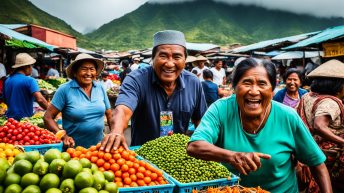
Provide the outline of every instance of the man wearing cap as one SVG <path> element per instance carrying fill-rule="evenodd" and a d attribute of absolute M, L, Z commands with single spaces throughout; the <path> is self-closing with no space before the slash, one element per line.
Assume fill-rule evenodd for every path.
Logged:
<path fill-rule="evenodd" d="M 127 126 L 131 118 L 131 128 L 132 136 L 131 145 L 141 145 L 150 140 L 172 133 L 186 133 L 190 118 L 196 126 L 207 109 L 204 95 L 200 81 L 191 73 L 185 70 L 186 50 L 184 34 L 182 32 L 171 30 L 157 32 L 154 36 L 154 42 L 152 54 L 153 65 L 149 67 L 136 70 L 132 72 L 127 76 L 122 85 L 116 103 L 116 107 L 114 113 L 114 120 L 115 124 L 114 129 L 107 135 L 103 138 L 101 149 L 109 152 L 112 148 L 115 149 L 122 143 L 127 149 L 127 145 L 123 134 Z"/>
<path fill-rule="evenodd" d="M 133 57 L 133 63 L 130 67 L 131 71 L 137 70 L 139 67 L 140 58 L 139 57 L 135 57 L 134 59 Z"/>
<path fill-rule="evenodd" d="M 33 114 L 33 105 L 34 99 L 43 109 L 47 109 L 48 103 L 45 99 L 40 92 L 40 89 L 36 80 L 30 76 L 32 72 L 32 65 L 37 61 L 26 53 L 20 53 L 16 55 L 15 63 L 12 67 L 15 71 L 5 80 L 3 93 L 5 101 L 8 107 L 6 114 L 7 118 L 13 118 L 19 120 L 25 117 L 31 117 Z"/>
<path fill-rule="evenodd" d="M 200 81 L 204 81 L 203 76 L 203 71 L 206 69 L 210 69 L 204 64 L 207 62 L 207 58 L 201 55 L 197 56 L 195 61 L 197 66 L 192 69 L 192 71 L 196 70 L 197 72 L 197 77 L 198 77 Z"/>

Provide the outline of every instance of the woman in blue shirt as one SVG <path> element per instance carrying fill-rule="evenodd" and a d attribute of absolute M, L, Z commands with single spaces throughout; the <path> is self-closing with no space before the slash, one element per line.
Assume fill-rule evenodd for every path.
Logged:
<path fill-rule="evenodd" d="M 54 119 L 59 112 L 62 112 L 62 126 L 65 131 L 66 129 L 66 135 L 62 139 L 66 147 L 81 146 L 87 148 L 100 142 L 103 138 L 104 120 L 104 115 L 105 113 L 110 129 L 113 125 L 111 107 L 105 90 L 100 83 L 95 81 L 97 77 L 103 69 L 104 65 L 102 61 L 87 54 L 79 54 L 73 62 L 66 69 L 67 76 L 72 79 L 58 88 L 44 116 L 44 121 L 47 128 L 54 133 L 60 130 Z"/>

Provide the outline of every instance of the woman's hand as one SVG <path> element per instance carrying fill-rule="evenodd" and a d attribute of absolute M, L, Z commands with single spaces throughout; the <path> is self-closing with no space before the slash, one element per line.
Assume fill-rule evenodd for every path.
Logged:
<path fill-rule="evenodd" d="M 105 148 L 105 152 L 110 152 L 113 148 L 113 150 L 117 150 L 117 149 L 121 144 L 127 150 L 129 149 L 125 138 L 123 133 L 112 133 L 105 135 L 101 143 L 101 147 L 100 150 L 104 151 Z"/>
<path fill-rule="evenodd" d="M 67 134 L 63 136 L 62 139 L 63 142 L 65 147 L 72 148 L 75 146 L 75 143 L 73 138 L 68 136 Z"/>
<path fill-rule="evenodd" d="M 261 153 L 253 152 L 248 153 L 240 152 L 235 152 L 230 156 L 229 161 L 229 163 L 234 167 L 241 173 L 245 175 L 248 175 L 250 172 L 255 171 L 259 168 L 261 167 L 261 163 L 260 158 L 266 159 L 270 159 L 271 157 L 270 155 Z"/>

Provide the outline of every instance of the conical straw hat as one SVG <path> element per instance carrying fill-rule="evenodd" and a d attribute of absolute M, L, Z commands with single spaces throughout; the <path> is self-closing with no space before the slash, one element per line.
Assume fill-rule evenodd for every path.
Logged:
<path fill-rule="evenodd" d="M 307 77 L 313 78 L 314 77 L 321 77 L 340 78 L 344 78 L 344 63 L 341 62 L 337 60 L 333 59 L 322 64 L 314 70 L 307 75 Z"/>

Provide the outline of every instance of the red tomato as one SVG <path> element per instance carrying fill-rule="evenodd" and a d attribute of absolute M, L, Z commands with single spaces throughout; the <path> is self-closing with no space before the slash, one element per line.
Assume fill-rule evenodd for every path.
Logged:
<path fill-rule="evenodd" d="M 14 129 L 12 133 L 13 133 L 14 136 L 17 136 L 19 133 L 17 129 Z"/>

